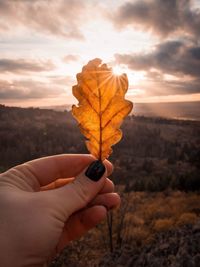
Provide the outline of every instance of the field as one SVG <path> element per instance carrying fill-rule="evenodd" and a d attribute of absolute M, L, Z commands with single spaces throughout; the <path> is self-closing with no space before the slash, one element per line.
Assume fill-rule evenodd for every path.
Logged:
<path fill-rule="evenodd" d="M 136 267 L 145 266 L 185 266 L 183 265 L 177 265 L 187 260 L 190 266 L 199 266 L 191 264 L 197 260 L 200 250 L 200 224 L 199 220 L 200 212 L 200 195 L 196 193 L 186 193 L 178 191 L 169 191 L 167 192 L 154 193 L 140 192 L 123 193 L 122 197 L 123 201 L 121 209 L 113 212 L 113 235 L 114 251 L 112 254 L 108 252 L 109 248 L 108 231 L 106 221 L 83 237 L 81 240 L 75 241 L 68 247 L 63 252 L 50 266 L 52 267 L 65 266 L 100 266 L 104 267 L 109 266 L 132 266 Z M 184 250 L 181 261 L 177 256 L 183 252 L 180 250 Z M 192 240 L 189 247 L 188 243 L 188 238 Z M 196 227 L 197 231 L 195 233 L 192 229 Z M 146 265 L 143 263 L 145 257 L 146 259 Z"/>
<path fill-rule="evenodd" d="M 115 167 L 114 173 L 111 178 L 118 184 L 124 184 L 126 187 L 125 191 L 162 191 L 168 188 L 183 190 L 198 190 L 200 186 L 199 172 L 200 166 L 200 121 L 186 121 L 151 117 L 138 117 L 130 116 L 125 121 L 122 127 L 124 134 L 122 141 L 115 146 L 114 152 L 110 158 Z M 83 136 L 80 133 L 76 123 L 69 111 L 58 112 L 51 110 L 44 110 L 36 108 L 31 108 L 25 109 L 0 106 L 0 170 L 3 171 L 13 166 L 35 158 L 50 155 L 64 153 L 88 153 L 85 147 Z"/>
<path fill-rule="evenodd" d="M 108 228 L 105 221 L 80 240 L 72 242 L 49 266 L 63 266 L 136 266 L 188 266 L 197 267 L 199 263 L 200 251 L 200 221 L 200 197 L 199 193 L 200 187 L 200 122 L 183 120 L 167 119 L 157 117 L 129 116 L 123 125 L 124 138 L 114 149 L 114 152 L 110 159 L 113 163 L 115 168 L 112 178 L 116 185 L 116 190 L 122 195 L 122 204 L 120 209 L 112 212 L 113 224 L 113 253 L 109 252 Z M 62 153 L 87 153 L 83 138 L 80 134 L 75 121 L 69 111 L 61 111 L 45 110 L 37 108 L 29 108 L 25 109 L 8 107 L 0 105 L 0 171 L 4 171 L 13 166 L 38 157 Z"/>

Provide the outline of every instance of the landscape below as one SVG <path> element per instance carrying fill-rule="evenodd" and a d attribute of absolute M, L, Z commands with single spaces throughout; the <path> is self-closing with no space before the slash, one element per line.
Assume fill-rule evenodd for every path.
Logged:
<path fill-rule="evenodd" d="M 87 234 L 82 240 L 72 242 L 57 259 L 52 262 L 50 266 L 138 266 L 180 266 L 197 267 L 200 261 L 200 145 L 200 120 L 180 120 L 157 117 L 132 116 L 127 118 L 123 124 L 122 129 L 124 134 L 121 142 L 114 147 L 114 151 L 110 158 L 115 168 L 112 178 L 117 185 L 116 190 L 120 192 L 122 197 L 122 207 L 113 213 L 113 235 L 114 253 L 109 253 L 107 227 L 105 222 Z M 49 155 L 64 153 L 87 153 L 83 138 L 79 132 L 77 125 L 70 112 L 66 110 L 62 111 L 47 110 L 36 108 L 27 108 L 7 107 L 0 104 L 0 173 L 11 167 L 32 159 Z"/>
<path fill-rule="evenodd" d="M 158 117 L 186 120 L 196 120 L 200 121 L 200 101 L 195 101 L 191 102 L 187 101 L 188 102 L 176 102 L 144 103 L 134 103 L 134 107 L 132 113 L 137 116 Z M 71 109 L 71 105 L 60 105 L 56 106 L 45 106 L 40 108 L 47 109 L 52 109 L 56 111 L 63 111 L 67 110 L 70 111 Z"/>

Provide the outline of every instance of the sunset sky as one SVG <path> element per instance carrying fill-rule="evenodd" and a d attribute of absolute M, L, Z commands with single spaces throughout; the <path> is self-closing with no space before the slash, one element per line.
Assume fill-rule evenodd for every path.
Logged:
<path fill-rule="evenodd" d="M 200 1 L 178 0 L 134 0 L 130 1 L 118 0 L 110 0 L 104 1 L 94 0 L 0 0 L 0 104 L 19 106 L 44 106 L 70 104 L 75 101 L 71 92 L 72 85 L 76 84 L 76 73 L 81 71 L 82 66 L 92 59 L 98 57 L 118 71 L 127 73 L 129 80 L 129 89 L 127 97 L 134 102 L 159 102 L 182 101 L 193 101 L 200 100 Z"/>

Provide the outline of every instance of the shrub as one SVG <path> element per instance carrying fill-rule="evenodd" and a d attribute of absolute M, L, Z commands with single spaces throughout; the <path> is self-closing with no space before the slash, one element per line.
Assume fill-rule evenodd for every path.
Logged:
<path fill-rule="evenodd" d="M 143 226 L 145 222 L 144 221 L 141 217 L 137 216 L 134 214 L 130 212 L 126 212 L 128 213 L 125 216 L 125 225 L 131 225 L 132 227 L 136 227 Z"/>
<path fill-rule="evenodd" d="M 197 215 L 193 213 L 187 212 L 188 213 L 183 213 L 179 218 L 177 222 L 178 227 L 179 226 L 187 224 L 193 224 L 197 221 L 198 217 Z"/>
<path fill-rule="evenodd" d="M 174 221 L 171 219 L 159 219 L 155 221 L 154 224 L 154 228 L 153 226 L 154 231 L 158 232 L 162 231 L 166 231 L 172 228 L 174 224 Z"/>
<path fill-rule="evenodd" d="M 126 233 L 127 235 L 126 240 L 130 242 L 135 242 L 137 246 L 140 246 L 149 241 L 147 240 L 150 238 L 150 234 L 149 230 L 144 227 L 130 227 L 128 228 L 127 229 Z"/>

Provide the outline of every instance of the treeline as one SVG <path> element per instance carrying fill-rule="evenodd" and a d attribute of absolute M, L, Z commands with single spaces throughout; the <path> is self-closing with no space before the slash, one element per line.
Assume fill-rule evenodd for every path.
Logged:
<path fill-rule="evenodd" d="M 81 153 L 86 152 L 84 146 L 83 139 L 76 127 L 75 122 L 68 111 L 62 112 L 58 112 L 51 110 L 43 110 L 36 108 L 28 108 L 24 109 L 20 108 L 13 108 L 2 106 L 0 106 L 0 163 L 1 169 L 5 169 L 32 159 L 49 155 L 64 153 L 77 153 L 78 151 Z"/>
<path fill-rule="evenodd" d="M 124 134 L 122 141 L 114 147 L 114 152 L 111 157 L 111 161 L 114 163 L 115 169 L 113 176 L 114 182 L 126 184 L 126 190 L 153 191 L 160 191 L 168 188 L 184 190 L 200 190 L 200 122 L 184 121 L 172 120 L 160 118 L 150 118 L 129 116 L 122 126 Z M 60 112 L 35 108 L 17 108 L 0 105 L 0 171 L 4 171 L 13 166 L 38 157 L 62 153 L 87 153 L 84 143 L 84 139 L 80 133 L 77 124 L 68 111 Z"/>
<path fill-rule="evenodd" d="M 185 121 L 169 120 L 161 118 L 130 117 L 125 122 L 122 128 L 125 134 L 123 139 L 116 149 L 113 159 L 115 162 L 115 180 L 120 183 L 125 179 L 126 189 L 128 191 L 132 190 L 139 191 L 162 191 L 169 188 L 187 191 L 190 190 L 194 191 L 200 189 L 200 122 Z"/>

